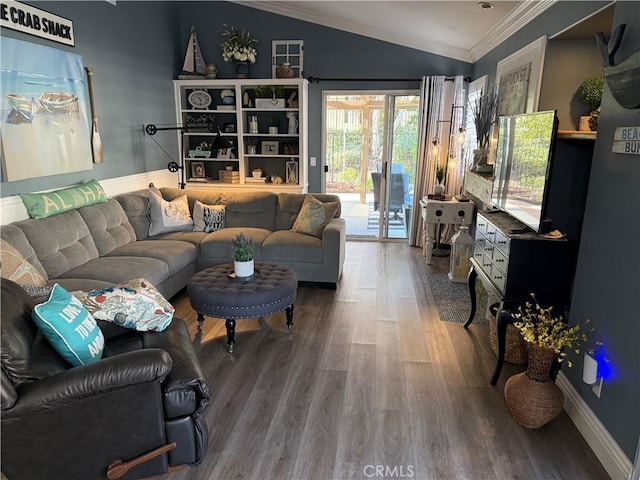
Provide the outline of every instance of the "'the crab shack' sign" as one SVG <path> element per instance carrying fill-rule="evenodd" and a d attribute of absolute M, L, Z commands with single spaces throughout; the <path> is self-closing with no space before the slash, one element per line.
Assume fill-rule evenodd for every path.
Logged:
<path fill-rule="evenodd" d="M 640 126 L 631 126 L 629 127 L 619 127 L 615 129 L 613 145 L 612 146 L 612 152 L 617 153 L 640 155 Z"/>
<path fill-rule="evenodd" d="M 71 20 L 64 18 L 19 2 L 8 0 L 4 0 L 0 2 L 0 26 L 37 36 L 68 45 L 75 46 L 75 42 L 73 28 L 73 24 Z"/>

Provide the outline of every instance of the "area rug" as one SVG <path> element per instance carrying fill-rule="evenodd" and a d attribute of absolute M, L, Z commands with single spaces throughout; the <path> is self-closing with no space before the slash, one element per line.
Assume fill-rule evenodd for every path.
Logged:
<path fill-rule="evenodd" d="M 471 310 L 471 302 L 467 283 L 458 283 L 450 281 L 447 274 L 427 274 L 428 282 L 436 304 L 436 308 L 441 321 L 463 323 L 467 321 Z M 483 289 L 479 280 L 476 284 L 476 294 L 477 304 L 474 322 L 483 323 L 489 323 L 485 315 L 487 299 L 486 291 Z"/>

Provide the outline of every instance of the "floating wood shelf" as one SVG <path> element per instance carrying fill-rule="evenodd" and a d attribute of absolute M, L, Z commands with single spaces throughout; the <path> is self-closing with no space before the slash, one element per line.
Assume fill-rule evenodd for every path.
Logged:
<path fill-rule="evenodd" d="M 558 130 L 558 135 L 557 135 L 559 139 L 565 139 L 586 140 L 595 140 L 598 131 L 586 131 L 564 130 Z"/>

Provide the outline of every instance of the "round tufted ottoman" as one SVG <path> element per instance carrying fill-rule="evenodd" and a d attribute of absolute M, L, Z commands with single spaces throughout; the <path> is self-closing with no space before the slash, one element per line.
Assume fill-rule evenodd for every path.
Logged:
<path fill-rule="evenodd" d="M 233 264 L 218 265 L 200 271 L 189 280 L 187 290 L 192 308 L 198 313 L 198 321 L 201 326 L 206 316 L 226 319 L 228 352 L 232 354 L 235 341 L 235 327 L 236 319 L 247 318 L 258 318 L 284 310 L 286 311 L 287 325 L 291 332 L 293 328 L 293 306 L 296 296 L 298 282 L 296 274 L 291 270 L 283 266 L 268 263 L 256 262 L 254 276 L 249 279 L 232 278 Z"/>

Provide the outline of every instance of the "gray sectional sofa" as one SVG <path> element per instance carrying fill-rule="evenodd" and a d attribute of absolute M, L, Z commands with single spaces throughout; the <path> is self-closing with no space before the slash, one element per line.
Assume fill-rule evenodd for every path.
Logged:
<path fill-rule="evenodd" d="M 119 195 L 103 203 L 82 207 L 46 218 L 25 220 L 2 226 L 0 233 L 3 239 L 13 246 L 50 281 L 58 282 L 69 291 L 99 288 L 134 278 L 147 278 L 165 297 L 170 298 L 183 288 L 194 273 L 207 267 L 232 261 L 231 240 L 241 231 L 253 238 L 256 245 L 255 260 L 285 265 L 295 271 L 300 281 L 337 285 L 342 273 L 345 253 L 345 222 L 340 216 L 340 206 L 320 238 L 290 231 L 305 198 L 304 194 L 277 193 L 262 191 L 233 192 L 223 191 L 196 191 L 161 188 L 163 199 L 171 201 L 187 193 L 191 212 L 196 199 L 206 204 L 224 204 L 226 208 L 225 228 L 211 233 L 187 231 L 180 231 L 149 237 L 150 211 L 147 189 Z M 322 202 L 339 201 L 336 195 L 313 195 Z"/>

